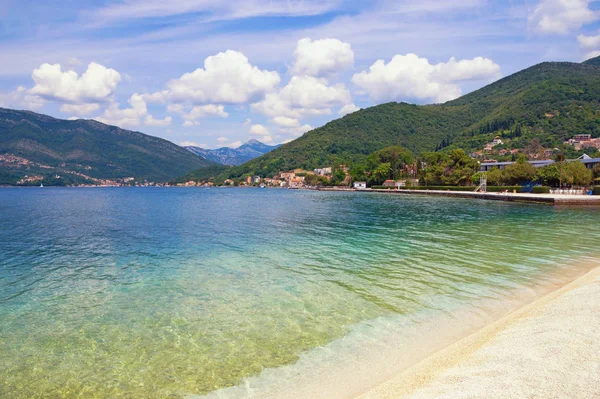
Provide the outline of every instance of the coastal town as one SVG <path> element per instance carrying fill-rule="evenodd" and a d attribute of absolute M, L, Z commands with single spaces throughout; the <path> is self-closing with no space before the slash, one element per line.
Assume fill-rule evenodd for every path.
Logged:
<path fill-rule="evenodd" d="M 586 154 L 574 159 L 561 159 L 559 148 L 544 148 L 538 139 L 532 140 L 526 148 L 510 148 L 510 143 L 504 141 L 499 137 L 495 137 L 492 141 L 486 144 L 481 150 L 470 153 L 469 156 L 476 166 L 474 172 L 488 172 L 494 169 L 503 170 L 507 167 L 516 163 L 518 159 L 524 159 L 535 168 L 539 168 L 551 165 L 558 161 L 573 162 L 579 162 L 585 165 L 586 169 L 595 170 L 600 169 L 600 156 L 592 157 Z M 263 177 L 257 175 L 247 176 L 241 180 L 225 179 L 220 186 L 231 187 L 260 187 L 297 189 L 331 185 L 334 173 L 343 174 L 333 186 L 351 188 L 359 190 L 369 188 L 366 181 L 353 179 L 347 165 L 319 167 L 312 170 L 297 169 L 289 171 L 283 171 L 273 176 Z M 401 171 L 402 177 L 397 179 L 386 179 L 381 182 L 381 188 L 402 188 L 419 186 L 418 170 L 428 167 L 426 162 L 421 161 L 419 165 L 405 164 Z M 563 143 L 576 151 L 589 151 L 593 154 L 600 150 L 600 138 L 593 138 L 588 134 L 578 134 Z M 217 184 L 213 181 L 191 181 L 177 183 L 178 186 L 192 186 L 213 187 Z"/>
<path fill-rule="evenodd" d="M 292 170 L 281 171 L 271 176 L 248 175 L 240 179 L 225 179 L 219 182 L 213 179 L 170 182 L 157 182 L 131 177 L 101 179 L 91 176 L 91 167 L 84 165 L 74 165 L 79 171 L 67 170 L 64 163 L 54 166 L 33 162 L 25 158 L 10 154 L 1 154 L 0 164 L 12 168 L 23 168 L 33 171 L 18 180 L 16 185 L 23 186 L 55 185 L 64 186 L 74 185 L 81 186 L 121 187 L 133 186 L 156 187 L 174 186 L 193 187 L 251 187 L 301 189 L 328 186 L 351 188 L 360 190 L 370 188 L 374 184 L 369 184 L 366 178 L 358 179 L 353 176 L 348 165 L 330 165 L 308 170 L 299 168 Z M 544 148 L 538 139 L 533 139 L 526 147 L 512 148 L 509 141 L 497 136 L 479 150 L 471 152 L 468 156 L 474 164 L 473 172 L 489 172 L 495 169 L 503 170 L 507 167 L 516 163 L 518 159 L 524 159 L 535 168 L 542 168 L 561 160 L 561 150 L 557 148 Z M 384 178 L 376 186 L 383 188 L 398 188 L 415 187 L 427 182 L 420 181 L 418 171 L 426 168 L 428 163 L 422 160 L 418 163 L 403 164 L 396 179 Z M 564 142 L 564 146 L 574 151 L 596 153 L 600 150 L 600 138 L 594 138 L 589 134 L 578 134 Z M 588 170 L 596 170 L 600 168 L 600 157 L 596 156 L 589 156 L 585 153 L 576 159 L 562 159 L 562 161 L 583 163 Z"/>

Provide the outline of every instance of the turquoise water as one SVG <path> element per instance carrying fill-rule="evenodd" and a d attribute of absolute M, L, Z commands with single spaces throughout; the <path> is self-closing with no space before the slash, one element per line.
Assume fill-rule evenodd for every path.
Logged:
<path fill-rule="evenodd" d="M 225 387 L 261 385 L 261 380 L 278 379 L 277 370 L 287 370 L 300 380 L 308 368 L 318 368 L 319 353 L 327 351 L 329 362 L 349 336 L 359 343 L 343 347 L 348 352 L 368 338 L 380 335 L 400 340 L 410 335 L 397 334 L 429 319 L 456 314 L 459 309 L 483 320 L 488 316 L 480 302 L 514 298 L 517 290 L 530 288 L 598 257 L 600 211 L 596 209 L 564 208 L 429 197 L 288 190 L 169 188 L 88 188 L 0 189 L 0 397 L 170 398 L 203 395 Z M 234 398 L 241 391 L 229 390 Z"/>

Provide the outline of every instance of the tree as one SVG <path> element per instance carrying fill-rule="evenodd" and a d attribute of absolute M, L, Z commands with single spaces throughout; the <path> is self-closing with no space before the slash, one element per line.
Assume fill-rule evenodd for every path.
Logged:
<path fill-rule="evenodd" d="M 487 184 L 491 186 L 497 186 L 503 183 L 504 176 L 503 175 L 503 171 L 498 168 L 492 168 L 491 170 L 487 172 Z"/>
<path fill-rule="evenodd" d="M 503 179 L 504 183 L 509 184 L 519 184 L 532 181 L 536 175 L 536 171 L 535 167 L 527 162 L 522 162 L 524 161 L 520 160 L 513 164 L 506 167 L 503 172 Z"/>
<path fill-rule="evenodd" d="M 554 163 L 538 169 L 537 174 L 538 179 L 543 185 L 550 186 L 559 186 L 561 177 L 560 174 L 560 164 Z"/>
<path fill-rule="evenodd" d="M 560 172 L 560 177 L 563 184 L 567 184 L 573 186 L 585 186 L 591 183 L 593 178 L 593 174 L 591 170 L 587 169 L 585 165 L 580 162 L 575 161 L 573 162 L 569 162 L 563 165 Z"/>
<path fill-rule="evenodd" d="M 372 171 L 371 175 L 371 179 L 370 181 L 371 185 L 380 185 L 387 179 L 388 179 L 390 172 L 390 163 L 381 163 L 376 169 Z"/>
<path fill-rule="evenodd" d="M 350 168 L 349 173 L 353 181 L 366 181 L 367 179 L 367 174 L 366 170 L 365 165 L 361 164 L 357 164 L 355 165 L 354 165 Z"/>
<path fill-rule="evenodd" d="M 594 178 L 600 178 L 600 164 L 596 164 L 592 170 Z"/>

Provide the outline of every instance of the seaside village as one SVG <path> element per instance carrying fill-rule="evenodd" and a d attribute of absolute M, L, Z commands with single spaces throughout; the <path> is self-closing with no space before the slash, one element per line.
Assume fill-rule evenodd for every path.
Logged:
<path fill-rule="evenodd" d="M 497 136 L 480 150 L 470 153 L 471 158 L 478 160 L 481 172 L 485 172 L 495 168 L 501 169 L 513 163 L 515 158 L 520 154 L 525 155 L 533 166 L 538 167 L 554 163 L 554 157 L 561 151 L 557 148 L 543 148 L 538 139 L 533 139 L 527 148 L 511 148 L 501 138 Z M 224 180 L 222 186 L 252 187 L 253 186 L 297 189 L 314 187 L 315 177 L 331 181 L 334 172 L 334 167 L 317 168 L 311 171 L 300 169 L 282 172 L 272 177 L 248 176 L 239 182 L 229 179 Z M 589 150 L 591 152 L 598 152 L 600 148 L 600 138 L 592 138 L 590 134 L 577 134 L 563 144 L 572 146 L 575 151 Z M 352 181 L 349 173 L 349 167 L 345 165 L 339 165 L 335 170 L 345 173 L 345 178 L 338 186 L 351 187 L 355 189 L 367 189 L 367 183 L 363 181 Z M 381 186 L 398 188 L 419 185 L 419 180 L 415 179 L 385 180 Z M 590 169 L 600 163 L 600 159 L 584 155 L 576 161 L 582 162 Z M 178 186 L 197 186 L 210 187 L 216 185 L 212 182 L 201 182 L 190 181 L 183 183 L 179 183 Z M 416 171 L 407 169 L 407 174 L 416 178 Z"/>

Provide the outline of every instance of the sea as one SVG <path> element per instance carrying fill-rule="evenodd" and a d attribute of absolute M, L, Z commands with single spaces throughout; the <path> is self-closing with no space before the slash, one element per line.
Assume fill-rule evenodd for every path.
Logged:
<path fill-rule="evenodd" d="M 600 209 L 538 205 L 436 197 L 372 193 L 240 188 L 35 188 L 0 188 L 0 398 L 351 398 L 503 315 L 586 272 L 600 260 Z"/>

